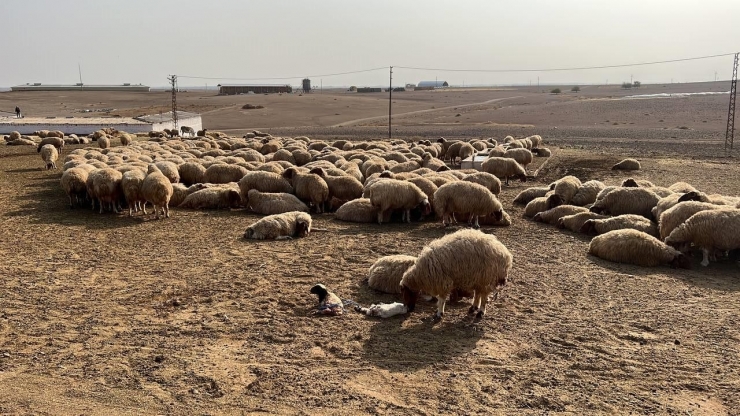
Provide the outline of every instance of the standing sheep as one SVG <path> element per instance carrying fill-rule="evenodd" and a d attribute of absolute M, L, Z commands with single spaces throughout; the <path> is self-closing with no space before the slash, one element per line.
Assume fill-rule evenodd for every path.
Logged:
<path fill-rule="evenodd" d="M 509 185 L 509 177 L 517 177 L 520 181 L 525 182 L 527 178 L 525 169 L 520 165 L 514 159 L 502 157 L 490 157 L 481 164 L 481 170 L 488 173 L 492 174 L 500 179 L 504 179 L 507 186 Z"/>
<path fill-rule="evenodd" d="M 146 200 L 143 196 L 141 191 L 142 185 L 147 175 L 143 171 L 136 169 L 124 173 L 122 177 L 121 184 L 122 191 L 129 208 L 129 217 L 133 216 L 133 212 L 143 211 L 143 214 L 146 215 Z"/>
<path fill-rule="evenodd" d="M 672 231 L 665 241 L 669 246 L 678 247 L 691 243 L 702 250 L 703 255 L 702 266 L 708 266 L 710 254 L 716 251 L 726 251 L 740 249 L 740 209 L 718 209 L 698 212 Z"/>
<path fill-rule="evenodd" d="M 106 149 L 110 147 L 110 140 L 107 136 L 103 136 L 97 140 L 99 148 L 104 149 Z"/>
<path fill-rule="evenodd" d="M 101 214 L 103 213 L 105 204 L 110 204 L 112 212 L 119 213 L 118 204 L 122 195 L 121 183 L 122 173 L 114 169 L 108 168 L 97 169 L 89 173 L 86 185 L 88 194 L 92 200 L 93 208 L 95 200 L 98 200 Z"/>
<path fill-rule="evenodd" d="M 475 228 L 480 228 L 478 217 L 481 216 L 492 215 L 499 221 L 503 216 L 503 209 L 501 204 L 493 193 L 492 193 L 485 187 L 476 183 L 463 181 L 449 183 L 442 186 L 435 192 L 434 198 L 435 204 L 434 208 L 437 216 L 442 218 L 443 225 L 446 226 L 451 223 L 455 213 L 470 215 L 470 221 Z"/>
<path fill-rule="evenodd" d="M 203 174 L 203 183 L 223 184 L 240 181 L 249 171 L 245 168 L 241 166 L 233 164 L 215 164 L 208 167 Z"/>
<path fill-rule="evenodd" d="M 393 255 L 383 257 L 377 260 L 369 269 L 368 286 L 373 289 L 384 293 L 397 294 L 401 293 L 401 289 L 400 284 L 404 274 L 416 261 L 416 257 L 405 255 Z"/>
<path fill-rule="evenodd" d="M 306 174 L 301 172 L 295 168 L 289 168 L 284 171 L 282 176 L 288 180 L 294 188 L 296 197 L 304 201 L 312 202 L 318 214 L 322 212 L 324 203 L 329 200 L 329 189 L 327 183 L 318 175 L 310 173 Z"/>
<path fill-rule="evenodd" d="M 430 204 L 426 195 L 421 189 L 412 183 L 393 179 L 386 179 L 373 184 L 367 191 L 367 195 L 370 200 L 372 205 L 379 208 L 378 215 L 378 223 L 381 224 L 385 215 L 391 210 L 403 210 L 402 220 L 411 223 L 411 218 L 410 211 L 415 208 L 421 206 L 424 215 L 428 215 L 431 210 Z"/>
<path fill-rule="evenodd" d="M 178 183 L 180 179 L 178 168 L 176 164 L 172 162 L 168 161 L 159 161 L 154 163 L 160 172 L 172 183 Z"/>
<path fill-rule="evenodd" d="M 37 152 L 40 152 L 41 148 L 45 145 L 49 144 L 54 145 L 55 148 L 61 153 L 65 144 L 65 140 L 55 137 L 48 137 L 50 138 L 45 138 L 41 140 L 37 147 Z"/>
<path fill-rule="evenodd" d="M 495 195 L 499 195 L 501 191 L 501 183 L 499 179 L 495 176 L 489 173 L 485 172 L 475 172 L 467 175 L 461 180 L 476 183 L 482 185 L 491 191 Z"/>
<path fill-rule="evenodd" d="M 413 311 L 420 291 L 436 297 L 438 307 L 435 316 L 438 320 L 443 316 L 446 299 L 453 289 L 475 292 L 474 301 L 468 313 L 477 313 L 478 318 L 482 317 L 485 313 L 489 293 L 505 285 L 512 266 L 513 258 L 510 252 L 495 236 L 478 231 L 465 229 L 433 241 L 423 249 L 416 261 L 404 274 L 401 283 L 401 290 L 405 304 L 408 308 L 409 312 Z"/>
<path fill-rule="evenodd" d="M 508 158 L 514 159 L 518 163 L 526 170 L 527 165 L 531 164 L 533 160 L 532 152 L 525 148 L 520 149 L 508 149 L 505 153 L 503 157 Z"/>
<path fill-rule="evenodd" d="M 309 235 L 312 222 L 311 216 L 307 213 L 303 212 L 288 212 L 286 213 L 267 216 L 248 226 L 244 234 L 244 239 L 256 239 L 260 240 L 273 239 L 279 240 L 305 237 Z"/>
<path fill-rule="evenodd" d="M 41 152 L 41 157 L 45 163 L 45 167 L 47 170 L 52 169 L 57 169 L 56 162 L 58 160 L 59 154 L 56 148 L 51 144 L 45 144 L 41 149 L 40 154 Z"/>
<path fill-rule="evenodd" d="M 160 170 L 156 164 L 151 164 L 148 169 L 148 173 L 141 187 L 142 196 L 149 202 L 153 204 L 154 210 L 155 218 L 159 219 L 160 208 L 166 218 L 170 218 L 169 209 L 169 203 L 173 193 L 173 188 L 172 183 Z"/>
<path fill-rule="evenodd" d="M 89 173 L 87 169 L 80 167 L 75 167 L 64 171 L 60 180 L 61 186 L 70 199 L 70 208 L 74 208 L 74 203 L 79 203 L 87 197 L 87 185 L 86 185 Z"/>
<path fill-rule="evenodd" d="M 706 202 L 692 201 L 688 201 L 674 206 L 666 210 L 660 214 L 658 226 L 660 239 L 665 240 L 673 230 L 683 223 L 695 214 L 702 211 L 729 208 L 729 207 L 714 204 Z"/>
<path fill-rule="evenodd" d="M 632 229 L 622 229 L 608 232 L 593 238 L 589 246 L 589 254 L 612 262 L 632 264 L 640 266 L 652 267 L 664 264 L 669 264 L 674 267 L 690 268 L 690 259 L 677 250 L 667 245 L 651 235 Z"/>

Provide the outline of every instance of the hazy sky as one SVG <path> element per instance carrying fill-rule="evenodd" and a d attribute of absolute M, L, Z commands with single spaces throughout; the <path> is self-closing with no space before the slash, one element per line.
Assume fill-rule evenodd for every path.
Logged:
<path fill-rule="evenodd" d="M 168 74 L 222 78 L 218 80 L 180 79 L 180 86 L 248 82 L 299 84 L 302 75 L 316 75 L 393 66 L 476 69 L 551 68 L 623 64 L 728 53 L 740 50 L 740 0 L 683 1 L 679 0 L 534 0 L 500 1 L 495 0 L 421 1 L 382 0 L 283 0 L 63 0 L 0 0 L 0 26 L 3 32 L 2 62 L 0 66 L 0 87 L 32 82 L 55 83 L 78 83 L 78 61 L 85 84 L 125 82 L 164 86 Z M 583 71 L 524 73 L 471 73 L 394 69 L 394 86 L 437 78 L 455 84 L 507 84 L 548 83 L 616 83 L 633 78 L 645 82 L 713 81 L 716 70 L 720 79 L 730 78 L 732 56 L 675 64 Z M 312 77 L 313 84 L 345 86 L 387 85 L 389 71 L 385 70 L 341 76 Z M 296 77 L 286 80 L 235 81 L 226 78 Z"/>

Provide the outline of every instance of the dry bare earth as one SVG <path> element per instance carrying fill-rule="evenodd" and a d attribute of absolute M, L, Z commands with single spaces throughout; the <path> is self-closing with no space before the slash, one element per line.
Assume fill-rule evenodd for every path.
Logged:
<path fill-rule="evenodd" d="M 42 171 L 40 158 L 32 149 L 0 148 L 1 220 L 0 255 L 4 259 L 0 271 L 0 412 L 15 414 L 291 413 L 380 414 L 500 413 L 505 414 L 736 414 L 740 413 L 739 276 L 737 265 L 727 262 L 689 271 L 616 265 L 586 256 L 587 238 L 520 219 L 522 210 L 509 203 L 524 184 L 505 189 L 501 197 L 515 222 L 512 227 L 484 229 L 497 235 L 515 256 L 510 283 L 484 320 L 475 324 L 466 317 L 467 303 L 450 306 L 441 324 L 421 320 L 434 312 L 434 304 L 423 305 L 406 319 L 372 320 L 353 312 L 338 318 L 309 317 L 316 300 L 307 291 L 317 281 L 360 303 L 396 300 L 393 296 L 376 294 L 361 283 L 370 264 L 381 255 L 416 254 L 430 241 L 452 231 L 434 223 L 363 225 L 335 222 L 330 215 L 315 216 L 315 226 L 329 229 L 298 241 L 249 243 L 239 239 L 246 225 L 258 218 L 240 211 L 216 212 L 174 210 L 171 220 L 151 221 L 70 209 L 58 184 L 59 172 Z M 664 185 L 683 179 L 709 192 L 738 193 L 738 166 L 706 161 L 646 159 L 639 175 Z M 542 184 L 567 173 L 617 183 L 624 175 L 607 170 L 619 157 L 562 149 L 542 171 Z"/>

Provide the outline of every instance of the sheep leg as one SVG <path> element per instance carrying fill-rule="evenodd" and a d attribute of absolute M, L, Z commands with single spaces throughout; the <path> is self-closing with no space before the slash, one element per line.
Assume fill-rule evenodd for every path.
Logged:
<path fill-rule="evenodd" d="M 154 208 L 155 219 L 159 219 L 159 213 L 158 204 L 157 206 L 155 203 Z"/>
<path fill-rule="evenodd" d="M 72 199 L 72 195 L 69 195 L 70 207 L 70 208 L 74 208 L 73 200 Z"/>
<path fill-rule="evenodd" d="M 147 215 L 146 206 L 147 202 L 145 200 L 142 205 L 142 210 L 144 215 Z"/>
<path fill-rule="evenodd" d="M 709 250 L 705 248 L 702 248 L 703 255 L 703 259 L 701 263 L 702 266 L 707 267 L 709 264 Z"/>
<path fill-rule="evenodd" d="M 164 210 L 166 218 L 169 218 L 170 216 L 168 202 L 166 205 L 165 203 Z"/>
<path fill-rule="evenodd" d="M 383 214 L 383 210 L 379 210 L 378 215 L 378 224 L 381 225 L 382 223 Z"/>
<path fill-rule="evenodd" d="M 129 217 L 132 217 L 133 215 L 135 204 L 131 204 L 130 206 L 129 204 Z"/>
<path fill-rule="evenodd" d="M 468 314 L 471 315 L 475 313 L 478 310 L 480 302 L 480 292 L 476 290 L 474 294 L 474 297 L 473 302 L 468 311 Z"/>
<path fill-rule="evenodd" d="M 103 204 L 102 199 L 100 202 L 99 200 L 100 209 L 99 213 L 102 214 L 103 214 L 104 208 L 103 209 Z"/>
<path fill-rule="evenodd" d="M 481 319 L 485 314 L 488 299 L 489 292 L 482 292 L 480 298 L 480 305 L 476 318 Z"/>
<path fill-rule="evenodd" d="M 411 217 L 410 213 L 411 211 L 407 209 L 404 213 L 406 218 L 406 222 L 409 223 L 411 223 Z"/>
<path fill-rule="evenodd" d="M 476 215 L 475 218 L 474 228 L 476 229 L 480 229 L 479 220 L 479 216 Z"/>
<path fill-rule="evenodd" d="M 446 295 L 444 296 L 438 296 L 437 305 L 437 311 L 433 317 L 437 320 L 441 319 L 444 314 L 444 309 L 446 301 Z"/>

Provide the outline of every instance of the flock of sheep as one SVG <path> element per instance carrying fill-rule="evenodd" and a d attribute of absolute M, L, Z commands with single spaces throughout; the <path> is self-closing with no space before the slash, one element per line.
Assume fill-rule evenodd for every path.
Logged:
<path fill-rule="evenodd" d="M 509 226 L 512 221 L 498 198 L 503 181 L 528 179 L 526 168 L 535 156 L 550 156 L 538 135 L 517 139 L 509 136 L 499 143 L 494 139 L 466 141 L 423 140 L 413 144 L 402 140 L 359 142 L 338 140 L 331 143 L 302 137 L 281 138 L 255 131 L 239 139 L 212 132 L 189 139 L 154 136 L 142 142 L 123 132 L 110 131 L 93 133 L 89 139 L 99 142 L 99 150 L 91 147 L 73 150 L 63 158 L 61 183 L 72 207 L 83 204 L 104 211 L 120 212 L 126 205 L 130 216 L 142 211 L 145 216 L 147 203 L 154 205 L 154 217 L 170 217 L 169 208 L 212 209 L 242 208 L 266 216 L 250 225 L 243 234 L 247 239 L 285 239 L 309 236 L 312 223 L 310 213 L 334 212 L 337 220 L 362 223 L 407 222 L 439 219 L 445 225 L 465 219 L 474 229 L 464 229 L 432 242 L 417 256 L 393 256 L 381 258 L 371 267 L 368 285 L 379 291 L 402 294 L 406 306 L 412 311 L 420 292 L 438 299 L 437 318 L 442 316 L 447 298 L 474 297 L 470 312 L 482 317 L 489 295 L 505 284 L 512 265 L 512 255 L 496 237 L 477 230 L 481 225 Z M 648 266 L 663 264 L 688 267 L 688 253 L 694 247 L 703 251 L 702 265 L 740 247 L 740 197 L 708 195 L 681 181 L 664 189 L 644 180 L 628 179 L 618 186 L 608 186 L 598 181 L 582 182 L 574 176 L 566 176 L 547 186 L 524 189 L 512 202 L 524 206 L 524 217 L 576 232 L 596 234 L 589 247 L 590 254 L 611 261 Z M 38 144 L 47 168 L 54 168 L 64 143 Z M 481 170 L 449 169 L 470 155 L 485 155 Z M 634 170 L 640 168 L 638 160 L 626 159 L 612 168 Z M 123 146 L 110 147 L 117 137 Z"/>

